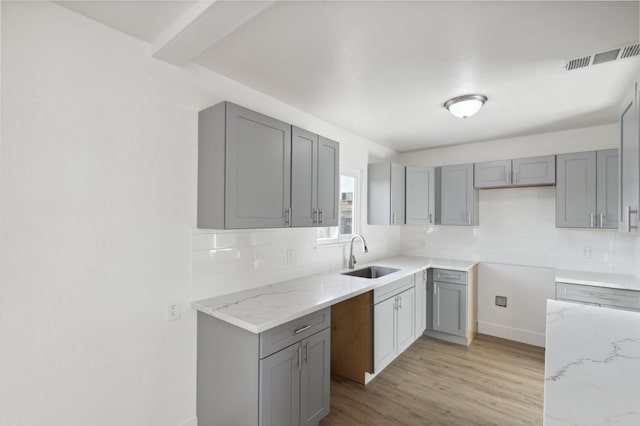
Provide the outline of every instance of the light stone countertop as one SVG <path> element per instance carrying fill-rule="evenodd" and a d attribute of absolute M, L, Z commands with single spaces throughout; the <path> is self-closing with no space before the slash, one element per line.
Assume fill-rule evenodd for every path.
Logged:
<path fill-rule="evenodd" d="M 594 425 L 640 425 L 640 313 L 548 300 L 547 306 L 544 405 L 544 426 L 574 425 L 589 426 Z"/>
<path fill-rule="evenodd" d="M 557 269 L 555 272 L 555 281 L 559 282 L 594 286 L 612 288 L 632 290 L 640 291 L 640 278 L 630 275 L 618 274 L 610 273 L 592 272 L 568 270 Z"/>
<path fill-rule="evenodd" d="M 469 271 L 478 262 L 431 258 L 400 256 L 379 260 L 356 266 L 356 270 L 371 265 L 383 266 L 400 269 L 400 271 L 375 279 L 370 279 L 341 275 L 346 269 L 317 274 L 258 287 L 242 291 L 193 302 L 192 306 L 199 311 L 220 319 L 254 333 L 260 333 L 305 315 L 319 310 L 428 268 L 441 268 L 462 271 Z"/>

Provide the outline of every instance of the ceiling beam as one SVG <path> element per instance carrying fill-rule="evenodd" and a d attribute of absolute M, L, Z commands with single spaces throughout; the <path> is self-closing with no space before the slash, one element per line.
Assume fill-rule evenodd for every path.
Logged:
<path fill-rule="evenodd" d="M 184 66 L 197 56 L 249 21 L 272 5 L 275 1 L 198 1 L 163 32 L 152 44 L 152 56 L 161 59 L 178 66 Z"/>

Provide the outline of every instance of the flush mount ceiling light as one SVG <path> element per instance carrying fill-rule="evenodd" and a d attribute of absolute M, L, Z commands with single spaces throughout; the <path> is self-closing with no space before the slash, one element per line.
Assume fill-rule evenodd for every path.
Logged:
<path fill-rule="evenodd" d="M 474 94 L 472 95 L 466 95 L 453 98 L 445 102 L 444 107 L 456 117 L 465 119 L 474 115 L 477 113 L 487 100 L 487 97 L 483 95 Z"/>

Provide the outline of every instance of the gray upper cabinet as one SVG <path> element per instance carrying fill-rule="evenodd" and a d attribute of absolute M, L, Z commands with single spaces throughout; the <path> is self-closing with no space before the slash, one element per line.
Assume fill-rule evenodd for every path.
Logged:
<path fill-rule="evenodd" d="M 475 163 L 474 168 L 474 184 L 476 188 L 487 188 L 504 187 L 510 185 L 511 181 L 511 160 L 502 160 L 479 163 Z"/>
<path fill-rule="evenodd" d="M 546 156 L 517 159 L 512 160 L 512 180 L 511 185 L 514 186 L 552 185 L 556 183 L 556 155 Z"/>
<path fill-rule="evenodd" d="M 597 151 L 597 188 L 596 192 L 597 206 L 597 215 L 596 225 L 601 228 L 617 229 L 618 225 L 617 212 L 618 214 L 618 167 L 619 157 L 617 149 Z"/>
<path fill-rule="evenodd" d="M 405 167 L 398 164 L 390 162 L 368 164 L 368 224 L 373 225 L 400 225 L 405 223 Z"/>
<path fill-rule="evenodd" d="M 199 112 L 198 194 L 198 228 L 260 228 L 289 226 L 290 193 L 291 189 L 291 125 L 230 103 L 225 102 Z"/>
<path fill-rule="evenodd" d="M 292 222 L 293 226 L 314 226 L 317 220 L 318 178 L 318 135 L 312 133 L 295 127 L 292 127 L 292 163 L 291 170 L 292 174 L 291 197 L 291 208 Z"/>
<path fill-rule="evenodd" d="M 614 150 L 596 151 L 558 155 L 557 160 L 556 227 L 600 228 L 616 228 L 616 222 L 618 197 L 617 178 L 617 171 L 618 151 Z"/>
<path fill-rule="evenodd" d="M 436 168 L 436 200 L 439 200 L 440 204 L 436 209 L 436 223 L 444 225 L 464 225 L 469 226 L 478 224 L 478 192 L 473 185 L 473 164 L 465 164 L 461 165 L 447 166 Z"/>
<path fill-rule="evenodd" d="M 556 183 L 555 168 L 555 164 L 556 160 L 555 155 L 547 156 L 495 161 L 479 163 L 475 163 L 474 168 L 474 184 L 476 188 L 492 188 L 516 186 L 552 185 Z"/>
<path fill-rule="evenodd" d="M 405 214 L 406 218 L 406 224 L 431 224 L 435 223 L 435 169 L 427 167 L 420 167 L 406 166 L 406 198 L 405 202 L 406 210 Z"/>
<path fill-rule="evenodd" d="M 299 128 L 292 127 L 292 166 L 291 207 L 292 226 L 296 227 L 315 226 L 338 226 L 339 160 L 339 143 Z"/>
<path fill-rule="evenodd" d="M 316 225 L 325 226 L 339 226 L 339 143 L 324 137 L 320 136 L 318 144 L 318 188 L 317 192 L 318 196 L 317 201 L 318 216 Z"/>
<path fill-rule="evenodd" d="M 198 210 L 197 227 L 202 228 L 227 229 L 272 228 L 296 226 L 334 226 L 338 224 L 339 158 L 339 144 L 304 130 L 295 128 L 288 124 L 228 102 L 223 102 L 200 112 L 198 126 L 199 137 L 198 166 Z"/>
<path fill-rule="evenodd" d="M 622 104 L 620 115 L 620 137 L 619 150 L 620 154 L 619 167 L 619 232 L 637 234 L 639 230 L 638 222 L 640 202 L 640 139 L 638 97 L 638 83 L 634 83 L 633 87 L 629 91 Z"/>

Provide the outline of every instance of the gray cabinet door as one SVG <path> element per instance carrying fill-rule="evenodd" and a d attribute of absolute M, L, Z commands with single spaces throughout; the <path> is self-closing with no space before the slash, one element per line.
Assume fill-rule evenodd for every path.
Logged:
<path fill-rule="evenodd" d="M 290 219 L 287 212 L 290 208 L 291 174 L 291 126 L 285 123 L 233 104 L 227 103 L 226 140 L 225 203 L 225 228 L 253 228 L 288 227 Z"/>
<path fill-rule="evenodd" d="M 318 152 L 317 194 L 318 200 L 317 206 L 319 210 L 318 215 L 318 225 L 323 226 L 338 226 L 339 220 L 339 143 L 321 136 L 319 137 Z"/>
<path fill-rule="evenodd" d="M 416 339 L 423 334 L 426 328 L 427 284 L 427 270 L 422 270 L 424 271 L 418 272 L 414 275 L 415 289 L 415 323 L 414 338 Z"/>
<path fill-rule="evenodd" d="M 472 225 L 477 224 L 477 191 L 473 187 L 473 164 L 467 164 L 463 165 L 445 166 L 440 168 L 440 223 L 444 225 Z"/>
<path fill-rule="evenodd" d="M 259 420 L 259 426 L 296 426 L 300 424 L 300 370 L 299 361 L 301 357 L 301 348 L 300 343 L 286 348 L 260 361 Z"/>
<path fill-rule="evenodd" d="M 377 372 L 383 369 L 395 357 L 397 352 L 396 340 L 396 325 L 395 321 L 396 297 L 394 296 L 384 301 L 374 305 L 374 371 Z"/>
<path fill-rule="evenodd" d="M 475 188 L 492 188 L 509 186 L 511 183 L 511 160 L 501 160 L 499 161 L 493 161 L 474 164 L 474 184 Z"/>
<path fill-rule="evenodd" d="M 596 215 L 596 151 L 558 155 L 557 160 L 556 215 L 556 227 L 595 227 Z"/>
<path fill-rule="evenodd" d="M 620 192 L 619 225 L 620 232 L 629 233 L 638 233 L 638 209 L 640 205 L 640 145 L 638 109 L 638 86 L 636 82 L 623 102 L 620 115 L 620 136 L 619 153 L 620 157 L 619 168 L 619 188 Z"/>
<path fill-rule="evenodd" d="M 540 185 L 551 185 L 556 183 L 556 158 L 554 154 L 550 156 L 534 157 L 530 158 L 514 159 L 512 162 L 512 180 L 511 184 L 515 186 Z"/>
<path fill-rule="evenodd" d="M 405 200 L 406 210 L 405 214 L 406 218 L 406 224 L 433 224 L 435 217 L 435 189 L 434 168 L 422 167 L 406 166 L 406 185 Z"/>
<path fill-rule="evenodd" d="M 433 284 L 434 289 L 433 300 L 433 329 L 441 332 L 466 337 L 467 312 L 467 286 L 458 284 L 444 283 L 435 281 Z"/>
<path fill-rule="evenodd" d="M 597 151 L 597 189 L 596 193 L 597 203 L 597 226 L 603 228 L 616 229 L 618 226 L 618 218 L 617 214 L 618 210 L 618 164 L 619 158 L 617 149 L 611 149 L 613 150 Z"/>
<path fill-rule="evenodd" d="M 404 291 L 397 296 L 397 307 L 396 314 L 397 318 L 396 322 L 397 326 L 397 350 L 399 354 L 412 344 L 414 340 L 415 314 L 414 307 L 415 291 L 414 287 L 409 289 Z"/>
<path fill-rule="evenodd" d="M 291 153 L 292 157 L 291 174 L 291 206 L 292 226 L 300 227 L 307 226 L 315 226 L 317 219 L 317 203 L 318 195 L 317 191 L 318 185 L 318 135 L 312 133 L 305 130 L 294 127 L 292 129 L 292 136 Z"/>
<path fill-rule="evenodd" d="M 395 163 L 391 163 L 391 224 L 393 225 L 405 223 L 405 167 Z"/>
<path fill-rule="evenodd" d="M 330 407 L 330 329 L 326 329 L 316 334 L 301 342 L 303 366 L 301 372 L 300 407 L 300 425 L 317 425 L 318 421 L 329 413 Z"/>

